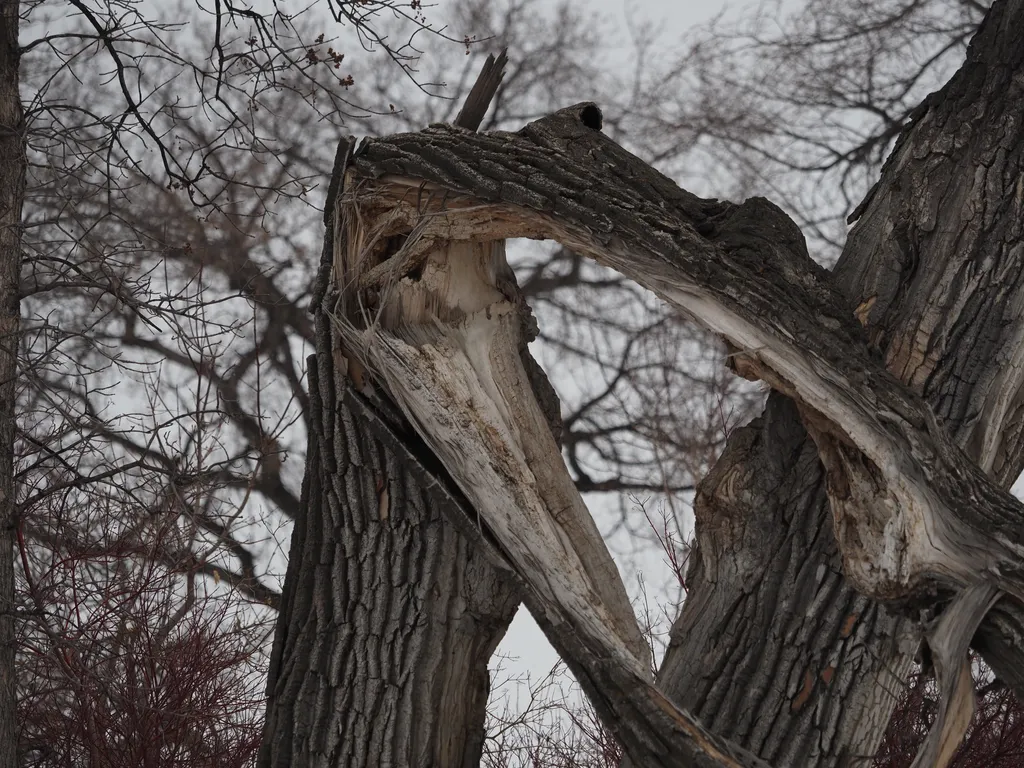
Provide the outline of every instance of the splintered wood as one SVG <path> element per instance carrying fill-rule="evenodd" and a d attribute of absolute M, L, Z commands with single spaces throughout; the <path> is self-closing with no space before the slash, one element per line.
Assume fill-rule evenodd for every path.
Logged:
<path fill-rule="evenodd" d="M 332 320 L 339 348 L 348 365 L 347 374 L 358 389 L 378 383 L 386 390 L 463 491 L 507 558 L 544 598 L 565 609 L 576 630 L 595 639 L 642 679 L 650 679 L 651 659 L 620 577 L 595 524 L 565 468 L 558 446 L 523 361 L 533 322 L 505 258 L 504 232 L 530 230 L 510 206 L 482 206 L 411 180 L 387 177 L 374 181 L 348 177 L 336 208 L 334 278 L 338 299 Z"/>

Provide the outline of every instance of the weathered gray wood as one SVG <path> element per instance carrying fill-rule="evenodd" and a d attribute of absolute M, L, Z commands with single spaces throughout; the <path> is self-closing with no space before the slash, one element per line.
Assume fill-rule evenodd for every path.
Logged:
<path fill-rule="evenodd" d="M 479 128 L 503 78 L 505 66 L 507 62 L 507 49 L 503 49 L 497 56 L 489 55 L 485 61 L 481 71 L 462 108 L 454 121 L 454 125 L 474 131 Z"/>

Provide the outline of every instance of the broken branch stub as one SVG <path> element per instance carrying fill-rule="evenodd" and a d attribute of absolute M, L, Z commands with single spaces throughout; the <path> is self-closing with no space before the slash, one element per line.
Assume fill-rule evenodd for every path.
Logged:
<path fill-rule="evenodd" d="M 930 599 L 935 589 L 967 585 L 984 576 L 1019 598 L 1024 596 L 1024 507 L 1011 495 L 992 484 L 939 427 L 926 403 L 887 371 L 849 307 L 827 284 L 827 274 L 808 257 L 801 232 L 779 208 L 758 197 L 739 205 L 699 198 L 681 189 L 602 134 L 597 106 L 587 103 L 563 110 L 512 133 L 477 134 L 438 124 L 420 132 L 364 141 L 352 159 L 355 171 L 389 209 L 393 226 L 409 231 L 426 220 L 422 235 L 440 240 L 492 241 L 512 237 L 549 238 L 639 282 L 732 346 L 732 365 L 744 375 L 760 378 L 796 400 L 828 471 L 829 495 L 845 570 L 860 590 L 884 600 Z M 430 212 L 423 208 L 424 195 L 437 202 Z"/>
<path fill-rule="evenodd" d="M 979 583 L 963 589 L 935 621 L 926 636 L 935 666 L 940 692 L 939 709 L 935 720 L 911 768 L 945 768 L 952 760 L 968 728 L 975 709 L 974 685 L 970 667 L 971 661 L 968 652 L 970 642 L 981 621 L 999 597 L 999 590 L 991 584 Z"/>

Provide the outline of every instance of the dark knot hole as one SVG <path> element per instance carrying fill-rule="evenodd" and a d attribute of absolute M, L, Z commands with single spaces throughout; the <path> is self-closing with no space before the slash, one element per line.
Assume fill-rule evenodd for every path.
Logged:
<path fill-rule="evenodd" d="M 601 111 L 595 104 L 588 104 L 579 112 L 579 118 L 585 127 L 595 130 L 600 131 L 603 124 L 603 116 Z"/>

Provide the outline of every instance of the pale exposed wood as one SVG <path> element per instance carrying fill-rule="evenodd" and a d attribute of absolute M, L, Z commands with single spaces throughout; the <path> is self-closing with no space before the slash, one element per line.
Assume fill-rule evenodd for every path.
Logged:
<path fill-rule="evenodd" d="M 436 230 L 446 217 L 428 214 L 419 220 L 394 255 L 386 250 L 404 208 L 381 208 L 375 196 L 361 197 L 355 184 L 341 202 L 344 238 L 336 251 L 335 280 L 342 289 L 334 327 L 345 350 L 380 378 L 385 388 L 446 466 L 504 550 L 548 600 L 568 606 L 595 637 L 612 633 L 621 660 L 642 678 L 651 676 L 650 651 L 639 629 L 623 583 L 592 518 L 564 468 L 560 452 L 522 364 L 524 309 L 505 257 L 503 240 L 453 240 Z M 430 191 L 419 189 L 417 194 L 426 211 L 433 207 Z M 365 286 L 375 297 L 368 307 L 359 291 L 344 288 Z M 367 286 L 371 274 L 376 285 Z"/>
<path fill-rule="evenodd" d="M 481 761 L 489 683 L 489 660 L 521 601 L 507 564 L 474 539 L 476 532 L 452 524 L 465 518 L 465 499 L 423 469 L 423 462 L 410 459 L 414 437 L 403 430 L 400 414 L 379 397 L 359 395 L 337 369 L 347 361 L 335 349 L 324 305 L 329 302 L 333 228 L 328 214 L 328 233 L 313 298 L 317 355 L 309 359 L 309 443 L 301 506 L 296 512 L 288 569 L 269 670 L 267 718 L 258 765 L 312 768 L 376 768 L 381 765 L 476 767 Z M 337 156 L 333 198 L 340 192 L 349 152 L 342 145 Z M 369 377 L 349 368 L 350 379 L 365 389 Z"/>

